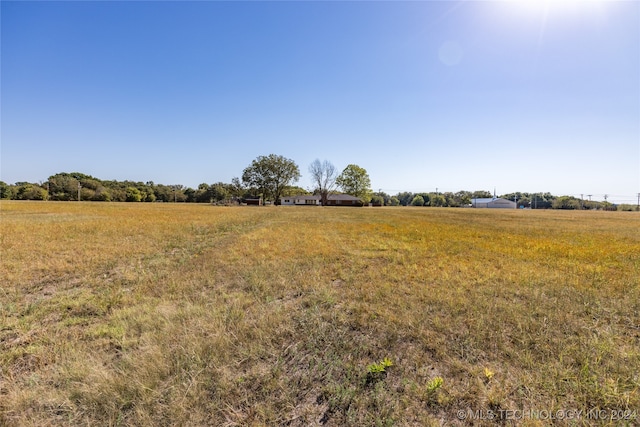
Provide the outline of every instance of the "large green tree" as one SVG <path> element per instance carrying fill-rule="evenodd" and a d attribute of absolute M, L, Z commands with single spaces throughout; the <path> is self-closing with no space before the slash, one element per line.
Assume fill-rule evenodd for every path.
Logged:
<path fill-rule="evenodd" d="M 552 206 L 555 209 L 561 209 L 576 210 L 581 208 L 580 200 L 572 196 L 560 196 L 553 201 Z"/>
<path fill-rule="evenodd" d="M 12 190 L 10 186 L 6 183 L 2 181 L 0 181 L 0 199 L 11 199 L 12 197 Z"/>
<path fill-rule="evenodd" d="M 242 180 L 245 185 L 258 189 L 264 198 L 278 203 L 284 189 L 288 186 L 296 182 L 300 179 L 300 172 L 296 163 L 292 160 L 279 155 L 271 154 L 267 156 L 259 156 L 243 171 Z"/>
<path fill-rule="evenodd" d="M 39 185 L 30 183 L 19 183 L 16 194 L 16 199 L 21 200 L 46 200 L 48 195 L 47 191 Z"/>
<path fill-rule="evenodd" d="M 417 195 L 412 199 L 411 204 L 413 206 L 423 206 L 424 204 L 424 199 L 421 195 Z"/>
<path fill-rule="evenodd" d="M 446 206 L 446 197 L 440 194 L 435 194 L 430 197 L 430 206 L 434 206 L 441 207 Z"/>
<path fill-rule="evenodd" d="M 384 206 L 385 204 L 384 197 L 378 194 L 375 194 L 371 196 L 371 204 L 374 206 Z"/>
<path fill-rule="evenodd" d="M 126 192 L 126 201 L 129 202 L 141 202 L 143 198 L 141 193 L 140 190 L 135 187 L 127 187 Z"/>
<path fill-rule="evenodd" d="M 73 200 L 77 200 L 79 180 L 72 174 L 68 173 L 58 173 L 58 174 L 50 176 L 47 181 L 49 189 L 49 196 L 51 200 L 60 200 L 64 201 Z"/>
<path fill-rule="evenodd" d="M 336 181 L 337 185 L 346 193 L 353 196 L 358 197 L 365 203 L 368 203 L 372 192 L 370 179 L 366 170 L 358 165 L 349 164 L 337 178 Z"/>
<path fill-rule="evenodd" d="M 411 192 L 400 192 L 395 196 L 398 200 L 400 205 L 405 206 L 407 206 L 411 204 L 413 199 L 415 196 L 415 194 Z"/>

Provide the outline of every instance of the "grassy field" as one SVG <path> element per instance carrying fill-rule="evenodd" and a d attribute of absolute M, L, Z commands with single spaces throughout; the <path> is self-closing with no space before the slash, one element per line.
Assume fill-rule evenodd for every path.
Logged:
<path fill-rule="evenodd" d="M 639 422 L 640 394 L 640 214 L 629 212 L 508 211 L 420 208 L 373 208 L 219 207 L 179 204 L 130 204 L 2 201 L 0 205 L 0 426 L 71 425 L 212 425 L 216 426 L 255 425 L 490 425 L 498 422 L 508 425 L 635 425 Z M 551 415 L 573 419 L 549 420 Z"/>

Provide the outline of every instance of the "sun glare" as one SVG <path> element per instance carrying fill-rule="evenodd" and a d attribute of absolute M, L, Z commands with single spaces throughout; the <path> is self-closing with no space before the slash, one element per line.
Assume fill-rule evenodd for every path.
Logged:
<path fill-rule="evenodd" d="M 505 3 L 517 10 L 524 12 L 538 13 L 542 12 L 546 13 L 550 12 L 559 13 L 570 13 L 586 11 L 593 11 L 598 9 L 604 4 L 612 0 L 505 0 Z"/>
<path fill-rule="evenodd" d="M 496 2 L 505 14 L 505 18 L 512 22 L 520 25 L 528 23 L 536 25 L 539 25 L 539 44 L 544 43 L 545 34 L 549 25 L 551 22 L 560 23 L 566 28 L 570 28 L 574 23 L 583 22 L 591 22 L 597 26 L 606 18 L 605 7 L 607 3 L 612 3 L 613 0 L 504 0 L 500 2 Z"/>

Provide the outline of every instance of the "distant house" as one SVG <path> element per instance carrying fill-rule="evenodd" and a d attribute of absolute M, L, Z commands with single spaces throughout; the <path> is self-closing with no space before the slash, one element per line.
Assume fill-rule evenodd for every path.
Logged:
<path fill-rule="evenodd" d="M 475 208 L 491 208 L 514 209 L 517 207 L 516 202 L 507 199 L 501 198 L 476 198 L 472 200 L 472 206 Z"/>
<path fill-rule="evenodd" d="M 242 201 L 247 205 L 255 205 L 260 206 L 263 204 L 262 199 L 263 198 L 247 198 Z"/>
<path fill-rule="evenodd" d="M 332 206 L 356 206 L 360 207 L 364 205 L 361 199 L 357 197 L 345 194 L 332 194 L 328 196 L 327 205 Z"/>
<path fill-rule="evenodd" d="M 281 205 L 290 206 L 321 206 L 321 197 L 318 195 L 297 195 L 295 196 L 281 197 Z M 327 202 L 327 206 L 363 206 L 363 202 L 358 198 L 350 195 L 342 194 L 329 194 Z"/>
<path fill-rule="evenodd" d="M 321 204 L 320 200 L 320 196 L 312 195 L 297 195 L 295 196 L 281 197 L 281 205 L 310 205 L 315 206 Z"/>

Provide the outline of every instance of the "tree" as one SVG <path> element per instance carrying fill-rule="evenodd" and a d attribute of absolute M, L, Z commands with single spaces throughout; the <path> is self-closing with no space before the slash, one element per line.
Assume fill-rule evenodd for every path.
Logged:
<path fill-rule="evenodd" d="M 174 200 L 173 195 L 173 191 L 171 187 L 166 185 L 160 184 L 155 184 L 153 187 L 153 191 L 157 201 L 164 202 L 171 202 Z"/>
<path fill-rule="evenodd" d="M 375 194 L 371 196 L 371 200 L 370 201 L 373 206 L 384 206 L 384 199 L 381 195 Z"/>
<path fill-rule="evenodd" d="M 126 192 L 126 201 L 129 202 L 138 202 L 142 201 L 142 195 L 140 191 L 136 188 L 134 187 L 127 187 Z"/>
<path fill-rule="evenodd" d="M 296 182 L 300 179 L 300 172 L 298 166 L 294 161 L 279 155 L 270 154 L 269 156 L 260 156 L 252 161 L 251 165 L 244 169 L 242 177 L 243 183 L 248 186 L 257 188 L 262 194 L 263 198 L 272 200 L 277 204 L 284 188 Z"/>
<path fill-rule="evenodd" d="M 11 188 L 9 185 L 2 181 L 0 181 L 0 199 L 11 199 L 12 193 Z"/>
<path fill-rule="evenodd" d="M 390 203 L 391 196 L 381 190 L 377 191 L 379 192 L 374 192 L 372 196 L 372 202 L 373 204 L 373 200 L 376 196 L 381 197 L 383 201 L 382 205 L 388 206 Z"/>
<path fill-rule="evenodd" d="M 232 190 L 230 184 L 226 184 L 222 182 L 217 182 L 209 186 L 209 191 L 211 195 L 212 201 L 218 203 L 223 202 L 227 203 L 230 199 Z"/>
<path fill-rule="evenodd" d="M 491 192 L 482 190 L 477 190 L 472 193 L 471 198 L 492 198 L 493 196 L 493 194 Z"/>
<path fill-rule="evenodd" d="M 455 193 L 454 196 L 455 201 L 461 206 L 466 206 L 471 204 L 471 194 L 470 192 L 461 190 Z"/>
<path fill-rule="evenodd" d="M 281 197 L 288 197 L 298 195 L 308 195 L 312 194 L 312 193 L 301 187 L 297 186 L 288 186 L 283 189 L 283 190 L 281 194 Z"/>
<path fill-rule="evenodd" d="M 400 192 L 395 196 L 399 201 L 400 205 L 405 206 L 406 206 L 410 205 L 415 195 L 413 193 L 409 192 Z"/>
<path fill-rule="evenodd" d="M 172 189 L 171 200 L 169 201 L 178 202 L 183 202 L 187 201 L 188 198 L 186 194 L 186 190 L 187 190 L 183 185 L 179 184 L 175 184 L 168 186 Z"/>
<path fill-rule="evenodd" d="M 424 199 L 421 195 L 417 195 L 412 199 L 411 204 L 413 206 L 423 206 L 425 202 L 424 203 Z"/>
<path fill-rule="evenodd" d="M 95 196 L 95 191 L 91 189 L 80 186 L 80 200 L 85 201 L 92 200 Z"/>
<path fill-rule="evenodd" d="M 244 186 L 240 179 L 238 177 L 234 177 L 231 181 L 230 189 L 231 195 L 233 198 L 237 199 L 241 198 L 245 190 Z"/>
<path fill-rule="evenodd" d="M 29 183 L 20 183 L 17 189 L 16 196 L 17 200 L 46 200 L 48 194 L 46 190 L 39 186 L 35 184 Z"/>
<path fill-rule="evenodd" d="M 446 199 L 443 195 L 439 194 L 435 194 L 437 195 L 431 195 L 430 200 L 430 205 L 433 206 L 442 207 L 446 205 Z"/>
<path fill-rule="evenodd" d="M 95 191 L 94 195 L 91 200 L 94 201 L 111 201 L 111 195 L 109 190 L 108 189 L 101 185 Z"/>
<path fill-rule="evenodd" d="M 335 187 L 336 183 L 336 171 L 333 164 L 326 160 L 322 162 L 317 158 L 309 167 L 309 172 L 310 172 L 317 191 L 321 197 L 321 202 L 322 206 L 326 206 L 329 195 Z"/>
<path fill-rule="evenodd" d="M 454 193 L 450 192 L 444 192 L 446 193 L 442 193 L 442 195 L 445 199 L 445 203 L 444 206 L 451 207 L 459 207 L 460 205 L 456 199 Z"/>
<path fill-rule="evenodd" d="M 353 164 L 349 164 L 337 178 L 336 181 L 337 185 L 346 193 L 359 198 L 365 203 L 369 202 L 371 191 L 371 185 L 369 175 L 365 169 Z"/>
<path fill-rule="evenodd" d="M 194 198 L 195 196 L 195 201 L 199 203 L 210 203 L 214 200 L 212 200 L 212 196 L 209 185 L 205 183 L 201 183 L 195 191 Z"/>
<path fill-rule="evenodd" d="M 424 202 L 424 206 L 431 206 L 431 200 L 432 198 L 430 193 L 418 193 L 415 195 L 417 195 L 421 196 Z"/>
<path fill-rule="evenodd" d="M 49 191 L 49 196 L 51 200 L 60 200 L 62 201 L 77 200 L 78 188 L 79 181 L 72 174 L 66 173 L 59 173 L 49 177 L 48 181 Z"/>
<path fill-rule="evenodd" d="M 144 202 L 154 202 L 156 201 L 156 197 L 154 192 L 153 189 L 149 188 L 148 188 L 146 193 L 145 194 Z"/>
<path fill-rule="evenodd" d="M 580 200 L 572 196 L 560 196 L 555 199 L 552 203 L 552 208 L 556 209 L 560 209 L 575 210 L 580 209 Z"/>
<path fill-rule="evenodd" d="M 190 187 L 188 187 L 183 190 L 183 194 L 185 197 L 185 201 L 189 203 L 194 202 L 197 200 L 195 198 L 196 190 Z"/>

